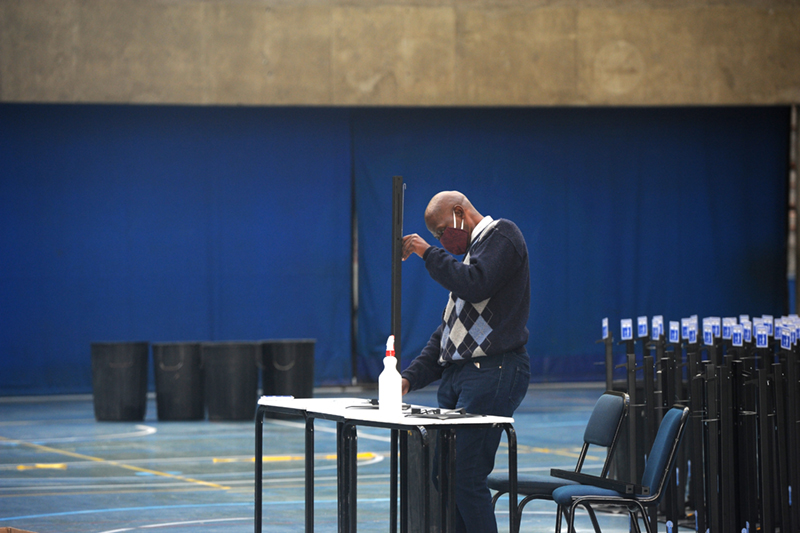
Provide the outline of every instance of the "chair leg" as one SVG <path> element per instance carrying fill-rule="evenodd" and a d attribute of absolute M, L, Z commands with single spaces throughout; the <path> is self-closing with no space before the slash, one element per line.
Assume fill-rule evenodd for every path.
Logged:
<path fill-rule="evenodd" d="M 649 516 L 644 506 L 640 503 L 636 501 L 638 508 L 638 512 L 640 512 L 645 526 L 647 533 L 653 533 L 653 529 L 649 519 Z M 637 527 L 638 530 L 638 524 Z"/>
<path fill-rule="evenodd" d="M 641 533 L 638 523 L 638 518 L 636 510 L 629 510 L 630 524 L 630 529 L 635 533 Z"/>
<path fill-rule="evenodd" d="M 564 512 L 562 508 L 562 506 L 558 505 L 557 510 L 556 520 L 555 533 L 559 533 L 561 532 L 562 512 Z"/>
<path fill-rule="evenodd" d="M 591 506 L 585 504 L 584 506 L 586 509 L 592 523 L 595 533 L 602 533 L 594 511 Z"/>
<path fill-rule="evenodd" d="M 495 493 L 496 494 L 492 497 L 492 501 L 491 501 L 493 509 L 495 508 L 496 504 L 496 503 L 502 495 L 507 493 L 504 491 L 499 491 Z"/>
<path fill-rule="evenodd" d="M 574 518 L 576 513 L 577 503 L 573 502 L 574 503 L 570 506 L 570 510 L 567 515 L 568 529 L 568 533 L 575 533 L 574 524 Z"/>
<path fill-rule="evenodd" d="M 517 513 L 517 523 L 516 525 L 517 531 L 520 531 L 521 526 L 522 514 L 525 506 L 531 501 L 542 497 L 536 494 L 532 494 L 527 496 L 519 502 Z M 560 528 L 560 522 L 557 526 L 557 533 Z"/>

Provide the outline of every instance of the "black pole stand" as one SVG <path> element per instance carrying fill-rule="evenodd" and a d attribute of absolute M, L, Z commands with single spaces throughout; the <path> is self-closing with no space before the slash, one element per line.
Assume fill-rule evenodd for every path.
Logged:
<path fill-rule="evenodd" d="M 736 427 L 737 435 L 736 457 L 735 462 L 739 465 L 738 472 L 737 496 L 738 501 L 737 510 L 739 514 L 739 530 L 743 529 L 750 531 L 758 521 L 758 469 L 757 460 L 758 432 L 755 397 L 757 382 L 753 373 L 748 370 L 747 363 L 743 357 L 731 360 L 734 384 L 735 398 L 734 411 L 737 423 Z M 740 349 L 738 354 L 745 354 L 745 350 Z"/>
<path fill-rule="evenodd" d="M 719 392 L 719 420 L 720 450 L 719 467 L 720 495 L 722 514 L 722 531 L 741 531 L 741 527 L 736 527 L 739 522 L 737 517 L 736 490 L 738 479 L 735 461 L 735 449 L 737 445 L 735 436 L 733 402 L 733 385 L 731 369 L 727 364 L 717 368 L 717 377 Z"/>
<path fill-rule="evenodd" d="M 402 341 L 401 332 L 401 306 L 402 252 L 403 225 L 404 185 L 402 176 L 393 176 L 392 211 L 392 258 L 391 281 L 391 334 L 395 336 L 394 342 L 398 371 L 400 370 Z"/>
<path fill-rule="evenodd" d="M 666 345 L 663 338 L 659 339 L 661 346 L 660 369 L 661 397 L 659 418 L 663 418 L 663 413 L 673 405 L 677 404 L 678 396 L 675 389 L 675 376 L 676 372 L 675 349 L 674 345 L 670 345 L 669 351 L 664 350 Z M 680 451 L 674 467 L 672 478 L 665 488 L 666 492 L 664 502 L 664 513 L 667 524 L 672 524 L 672 528 L 667 528 L 673 533 L 679 533 L 679 519 L 684 518 L 678 503 L 685 503 L 679 496 L 678 488 L 682 485 L 685 477 L 684 458 Z"/>
<path fill-rule="evenodd" d="M 644 417 L 644 450 L 650 450 L 654 441 L 657 424 L 658 411 L 656 401 L 657 392 L 656 390 L 655 367 L 654 357 L 652 354 L 656 347 L 658 340 L 645 344 L 643 351 L 643 389 L 644 403 L 643 407 Z M 650 525 L 657 523 L 657 510 L 656 506 L 649 507 Z"/>
<path fill-rule="evenodd" d="M 609 391 L 613 390 L 613 372 L 614 368 L 613 361 L 613 343 L 614 345 L 613 335 L 610 333 L 603 339 L 596 341 L 598 343 L 603 343 L 605 350 L 605 366 L 606 386 L 606 390 Z"/>
<path fill-rule="evenodd" d="M 733 461 L 739 467 L 736 472 L 735 509 L 737 513 L 736 530 L 752 531 L 758 522 L 758 502 L 759 498 L 758 475 L 758 429 L 756 412 L 757 406 L 757 382 L 754 371 L 753 342 L 744 340 L 744 330 L 742 326 L 734 326 L 734 330 L 727 360 L 730 365 L 733 383 L 733 412 L 735 423 L 734 451 L 735 457 Z"/>
<path fill-rule="evenodd" d="M 402 258 L 403 220 L 404 192 L 405 187 L 401 176 L 393 176 L 392 203 L 392 244 L 391 293 L 391 333 L 394 337 L 394 343 L 398 373 L 401 369 L 401 292 Z M 397 524 L 398 462 L 397 458 L 398 446 L 398 435 L 396 430 L 392 430 L 391 436 L 390 487 L 390 533 L 397 533 Z M 404 523 L 408 521 L 408 515 L 401 518 Z"/>
<path fill-rule="evenodd" d="M 787 419 L 788 449 L 796 453 L 800 448 L 800 394 L 798 390 L 800 386 L 800 373 L 798 351 L 798 343 L 795 343 L 794 347 L 785 354 L 785 373 L 787 380 L 787 393 L 786 397 L 787 403 Z M 800 462 L 795 454 L 795 460 L 790 460 L 790 484 L 793 489 L 792 500 L 792 522 L 796 529 L 800 527 Z"/>
<path fill-rule="evenodd" d="M 775 386 L 775 424 L 776 430 L 777 468 L 775 475 L 778 482 L 780 518 L 781 531 L 797 531 L 791 527 L 791 510 L 789 500 L 789 458 L 787 446 L 786 413 L 785 403 L 786 393 L 786 382 L 781 363 L 774 363 L 772 367 Z M 796 454 L 796 448 L 791 454 Z"/>
<path fill-rule="evenodd" d="M 687 361 L 690 386 L 690 419 L 689 446 L 691 456 L 690 493 L 694 508 L 695 520 L 695 530 L 699 532 L 705 532 L 707 528 L 707 518 L 704 457 L 704 420 L 706 415 L 704 387 L 705 379 L 701 372 L 700 354 L 698 344 L 689 342 L 687 346 Z"/>
<path fill-rule="evenodd" d="M 621 479 L 639 479 L 640 473 L 638 455 L 639 445 L 641 444 L 637 436 L 639 410 L 642 406 L 639 402 L 637 391 L 636 376 L 637 366 L 636 368 L 635 340 L 632 339 L 623 341 L 620 343 L 625 345 L 626 353 L 626 364 L 620 365 L 626 369 L 626 382 L 627 392 L 630 398 L 629 411 L 627 417 L 627 429 L 628 433 L 627 437 L 628 455 L 629 462 L 627 466 L 627 472 L 623 471 L 619 473 Z"/>
<path fill-rule="evenodd" d="M 705 421 L 706 427 L 707 458 L 706 471 L 707 481 L 706 485 L 707 493 L 706 497 L 710 531 L 724 531 L 721 527 L 721 511 L 719 489 L 719 460 L 720 456 L 718 388 L 717 367 L 712 363 L 708 363 L 705 369 L 707 417 Z"/>
<path fill-rule="evenodd" d="M 759 396 L 758 409 L 759 435 L 759 456 L 761 495 L 761 522 L 761 531 L 775 531 L 774 512 L 775 499 L 774 490 L 774 479 L 773 475 L 775 471 L 774 462 L 774 416 L 772 412 L 772 383 L 769 377 L 769 370 L 765 368 L 759 368 L 757 372 L 758 376 L 758 392 Z"/>

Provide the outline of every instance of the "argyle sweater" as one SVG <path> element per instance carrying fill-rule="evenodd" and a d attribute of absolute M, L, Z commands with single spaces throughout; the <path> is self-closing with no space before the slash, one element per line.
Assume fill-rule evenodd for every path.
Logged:
<path fill-rule="evenodd" d="M 510 352 L 522 352 L 528 339 L 527 325 L 530 303 L 530 277 L 527 247 L 523 235 L 514 223 L 503 218 L 491 222 L 471 243 L 462 262 L 441 248 L 432 246 L 422 256 L 431 277 L 450 292 L 441 322 L 420 354 L 401 375 L 411 383 L 411 390 L 419 389 L 440 378 L 445 368 L 450 364 Z"/>

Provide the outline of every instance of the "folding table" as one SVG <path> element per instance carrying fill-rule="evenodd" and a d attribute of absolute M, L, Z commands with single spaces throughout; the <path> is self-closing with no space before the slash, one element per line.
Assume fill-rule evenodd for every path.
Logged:
<path fill-rule="evenodd" d="M 411 430 L 419 433 L 424 452 L 429 443 L 429 430 L 439 430 L 439 468 L 441 473 L 447 468 L 447 476 L 439 475 L 443 525 L 442 531 L 454 531 L 455 521 L 455 430 L 460 427 L 489 428 L 498 426 L 506 432 L 509 451 L 509 517 L 510 531 L 515 533 L 517 489 L 517 474 L 516 436 L 513 426 L 513 418 L 507 417 L 476 415 L 421 406 L 404 406 L 402 413 L 388 414 L 380 411 L 371 400 L 356 398 L 322 398 L 302 399 L 263 396 L 259 399 L 256 416 L 255 471 L 255 533 L 262 532 L 262 491 L 263 419 L 268 412 L 304 418 L 305 424 L 305 532 L 312 533 L 314 528 L 314 419 L 322 419 L 337 422 L 337 487 L 338 529 L 340 533 L 356 532 L 357 443 L 356 427 L 363 426 L 391 429 L 390 532 L 396 533 L 398 442 L 400 449 L 400 500 L 401 532 L 406 533 L 408 528 L 407 437 Z M 431 512 L 428 508 L 428 483 L 423 483 L 423 523 L 429 524 Z M 423 453 L 423 479 L 429 479 L 428 453 Z M 447 451 L 447 465 L 442 458 Z"/>

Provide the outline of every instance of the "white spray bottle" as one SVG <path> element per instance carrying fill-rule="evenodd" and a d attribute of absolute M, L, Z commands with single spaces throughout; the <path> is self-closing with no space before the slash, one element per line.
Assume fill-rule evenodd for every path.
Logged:
<path fill-rule="evenodd" d="M 386 347 L 386 355 L 384 359 L 384 368 L 379 377 L 378 381 L 379 411 L 386 413 L 393 413 L 400 414 L 402 409 L 402 379 L 397 367 L 397 360 L 395 356 L 394 343 L 394 335 L 390 335 L 387 340 Z"/>

